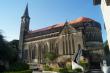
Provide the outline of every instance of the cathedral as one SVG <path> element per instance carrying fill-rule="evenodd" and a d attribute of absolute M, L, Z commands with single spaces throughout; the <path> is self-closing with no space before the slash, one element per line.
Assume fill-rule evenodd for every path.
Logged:
<path fill-rule="evenodd" d="M 74 54 L 79 48 L 87 52 L 86 56 L 88 57 L 91 62 L 100 62 L 102 54 L 103 54 L 103 44 L 101 32 L 101 27 L 100 23 L 92 19 L 84 17 L 81 17 L 74 20 L 63 22 L 65 23 L 61 23 L 55 24 L 51 26 L 35 30 L 31 31 L 29 29 L 30 19 L 28 11 L 28 7 L 27 5 L 25 11 L 21 19 L 21 26 L 20 30 L 19 45 L 19 51 L 20 49 L 19 55 L 22 60 L 27 63 L 33 63 L 35 62 L 40 64 L 45 63 L 46 63 L 45 58 L 46 53 L 49 52 L 57 54 L 59 56 L 70 56 L 71 58 L 74 57 Z"/>

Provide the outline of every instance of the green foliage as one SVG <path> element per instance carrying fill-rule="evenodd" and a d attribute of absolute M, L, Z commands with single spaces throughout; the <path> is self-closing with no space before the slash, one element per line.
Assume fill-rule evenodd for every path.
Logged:
<path fill-rule="evenodd" d="M 83 71 L 79 68 L 78 68 L 74 70 L 72 70 L 72 66 L 70 65 L 67 66 L 63 68 L 52 68 L 47 65 L 45 65 L 43 67 L 45 72 L 46 71 L 53 71 L 61 73 L 81 73 Z"/>
<path fill-rule="evenodd" d="M 72 65 L 70 64 L 66 64 L 66 67 L 69 72 L 72 71 Z"/>
<path fill-rule="evenodd" d="M 18 61 L 18 45 L 19 41 L 17 40 L 13 40 L 9 42 L 9 47 L 10 45 L 11 49 L 10 51 L 12 52 L 12 56 L 11 57 L 12 59 L 10 63 L 12 63 Z"/>
<path fill-rule="evenodd" d="M 32 71 L 30 70 L 26 70 L 22 71 L 13 71 L 9 72 L 11 71 L 7 72 L 3 72 L 6 73 L 32 73 Z"/>
<path fill-rule="evenodd" d="M 52 71 L 59 72 L 60 68 L 58 67 L 54 67 L 53 69 L 52 67 Z"/>
<path fill-rule="evenodd" d="M 48 60 L 53 61 L 56 57 L 57 59 L 57 55 L 56 54 L 51 52 L 47 52 L 45 58 Z"/>
<path fill-rule="evenodd" d="M 82 70 L 80 68 L 74 69 L 76 70 L 69 69 L 65 67 L 66 68 L 62 68 L 58 71 L 61 73 L 82 73 Z"/>
<path fill-rule="evenodd" d="M 9 50 L 10 50 L 10 48 L 7 41 L 5 41 L 3 36 L 2 35 L 1 33 L 0 36 L 0 59 L 3 61 L 7 60 L 6 61 L 10 59 L 10 54 L 11 54 Z"/>
<path fill-rule="evenodd" d="M 65 67 L 66 68 L 62 68 L 58 71 L 61 73 L 68 73 L 68 69 Z"/>
<path fill-rule="evenodd" d="M 65 67 L 60 69 L 59 72 L 62 73 L 73 73 L 72 66 L 73 65 L 68 65 Z"/>
<path fill-rule="evenodd" d="M 19 62 L 15 63 L 10 65 L 10 71 L 19 71 L 28 70 L 29 69 L 29 65 L 25 63 Z"/>
<path fill-rule="evenodd" d="M 11 64 L 15 62 L 16 62 L 18 57 L 17 58 L 18 44 L 18 40 L 14 40 L 10 42 L 6 41 L 3 36 L 4 35 L 0 34 L 0 61 L 4 62 L 3 63 L 3 66 L 6 67 L 4 68 L 8 70 L 10 65 Z M 16 69 L 16 66 L 15 67 Z M 11 66 L 11 68 L 12 68 L 12 67 Z"/>
<path fill-rule="evenodd" d="M 85 69 L 85 70 L 89 68 L 88 66 L 89 66 L 88 62 L 82 61 L 81 60 L 79 64 Z"/>
<path fill-rule="evenodd" d="M 18 51 L 14 48 L 17 48 L 19 46 L 14 47 L 12 47 L 16 45 L 12 44 L 12 40 L 11 42 L 6 42 L 8 41 L 4 40 L 4 38 L 2 34 L 0 34 L 0 60 L 5 61 L 11 62 L 16 56 L 17 52 Z M 15 44 L 18 45 L 18 43 Z M 13 41 L 13 43 L 14 43 L 14 42 Z"/>
<path fill-rule="evenodd" d="M 10 40 L 10 45 L 14 48 L 18 50 L 18 45 L 19 41 L 17 40 L 12 40 L 11 42 Z"/>
<path fill-rule="evenodd" d="M 81 73 L 83 71 L 79 68 L 75 68 L 77 69 L 73 70 L 73 73 Z"/>
<path fill-rule="evenodd" d="M 45 65 L 43 66 L 44 70 L 45 71 L 52 71 L 52 68 L 47 65 Z"/>

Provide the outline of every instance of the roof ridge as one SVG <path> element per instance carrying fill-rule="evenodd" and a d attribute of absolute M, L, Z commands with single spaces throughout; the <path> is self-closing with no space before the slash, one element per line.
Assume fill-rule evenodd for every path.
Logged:
<path fill-rule="evenodd" d="M 60 23 L 56 24 L 46 27 L 39 29 L 31 31 L 31 33 L 42 31 L 48 30 L 54 28 L 60 27 L 64 26 L 64 23 Z M 69 21 L 68 24 L 74 24 L 82 22 L 92 21 L 96 21 L 90 18 L 84 17 L 80 17 L 74 20 Z"/>

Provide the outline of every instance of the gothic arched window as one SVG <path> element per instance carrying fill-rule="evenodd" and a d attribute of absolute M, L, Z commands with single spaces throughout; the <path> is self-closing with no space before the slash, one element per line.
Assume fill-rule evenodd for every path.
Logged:
<path fill-rule="evenodd" d="M 28 49 L 25 49 L 24 52 L 24 59 L 27 59 L 28 57 Z"/>
<path fill-rule="evenodd" d="M 32 59 L 35 59 L 36 53 L 36 47 L 37 46 L 33 45 L 32 52 Z"/>

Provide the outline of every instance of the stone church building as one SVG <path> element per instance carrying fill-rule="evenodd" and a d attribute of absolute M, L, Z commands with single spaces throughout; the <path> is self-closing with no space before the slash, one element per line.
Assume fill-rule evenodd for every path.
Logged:
<path fill-rule="evenodd" d="M 21 27 L 20 31 L 19 46 L 20 53 L 19 54 L 20 58 L 27 63 L 32 63 L 36 62 L 41 64 L 46 62 L 45 60 L 45 56 L 47 52 L 51 52 L 57 54 L 58 56 L 67 55 L 71 56 L 71 59 L 74 55 L 74 54 L 77 50 L 79 48 L 88 52 L 88 55 L 85 55 L 91 60 L 96 61 L 96 58 L 98 62 L 100 62 L 101 56 L 103 52 L 102 43 L 101 26 L 98 22 L 92 19 L 84 17 L 81 17 L 75 20 L 67 21 L 63 23 L 59 23 L 51 26 L 36 30 L 31 31 L 29 30 L 29 26 L 30 18 L 28 12 L 28 6 L 27 6 L 23 15 L 21 18 Z M 97 53 L 98 57 L 95 56 Z"/>

